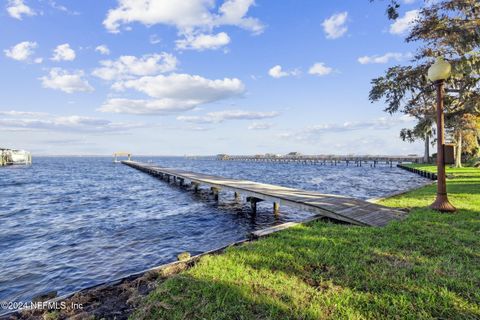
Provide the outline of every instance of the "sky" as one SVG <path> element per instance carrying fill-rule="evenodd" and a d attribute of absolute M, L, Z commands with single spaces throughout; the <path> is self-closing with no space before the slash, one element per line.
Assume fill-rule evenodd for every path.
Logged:
<path fill-rule="evenodd" d="M 414 44 L 406 44 L 404 39 L 418 12 L 420 0 L 402 0 L 400 18 L 394 22 L 386 18 L 386 1 L 350 0 L 328 1 L 306 0 L 117 0 L 3 0 L 0 9 L 0 147 L 30 150 L 35 155 L 107 155 L 119 150 L 145 155 L 191 155 L 287 153 L 295 151 L 305 154 L 356 154 L 391 155 L 422 154 L 422 143 L 403 142 L 399 137 L 399 129 L 414 126 L 413 120 L 400 114 L 392 116 L 384 112 L 382 103 L 371 103 L 368 99 L 372 79 L 381 76 L 389 66 L 408 63 L 416 48 Z"/>

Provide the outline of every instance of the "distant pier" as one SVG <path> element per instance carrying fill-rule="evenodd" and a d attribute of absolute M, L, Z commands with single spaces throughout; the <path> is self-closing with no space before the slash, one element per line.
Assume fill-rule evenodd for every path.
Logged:
<path fill-rule="evenodd" d="M 423 163 L 423 157 L 415 155 L 405 156 L 368 155 L 294 155 L 290 154 L 284 155 L 232 155 L 220 154 L 215 157 L 216 160 L 227 161 L 269 162 L 270 163 L 293 163 L 309 165 L 331 165 L 335 166 L 341 164 L 348 166 L 352 165 L 353 166 L 361 167 L 365 165 L 369 165 L 373 167 L 383 164 L 391 167 L 395 164 L 406 163 Z"/>
<path fill-rule="evenodd" d="M 233 179 L 223 177 L 191 172 L 132 161 L 121 161 L 126 165 L 180 186 L 189 188 L 197 193 L 201 185 L 209 187 L 214 198 L 218 201 L 220 189 L 233 192 L 235 201 L 239 201 L 242 194 L 255 212 L 257 203 L 263 201 L 269 201 L 273 203 L 273 213 L 278 215 L 281 205 L 287 206 L 348 223 L 365 226 L 384 226 L 391 221 L 403 219 L 406 214 L 402 211 L 361 200 L 344 196 L 323 194 L 316 192 L 290 188 L 268 184 L 259 183 L 250 181 Z"/>

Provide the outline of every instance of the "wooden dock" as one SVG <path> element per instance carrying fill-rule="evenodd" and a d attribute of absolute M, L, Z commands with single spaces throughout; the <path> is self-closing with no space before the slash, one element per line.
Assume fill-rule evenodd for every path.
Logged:
<path fill-rule="evenodd" d="M 336 195 L 331 195 L 273 185 L 209 175 L 162 167 L 155 165 L 131 161 L 122 161 L 122 163 L 149 174 L 183 186 L 191 186 L 194 191 L 198 191 L 200 185 L 208 186 L 214 196 L 218 200 L 220 190 L 232 191 L 236 201 L 240 200 L 240 195 L 244 195 L 255 213 L 256 204 L 261 201 L 269 201 L 273 203 L 273 212 L 278 215 L 280 205 L 283 205 L 324 216 L 333 219 L 357 225 L 370 226 L 384 226 L 393 220 L 400 220 L 407 216 L 405 212 L 354 198 Z"/>

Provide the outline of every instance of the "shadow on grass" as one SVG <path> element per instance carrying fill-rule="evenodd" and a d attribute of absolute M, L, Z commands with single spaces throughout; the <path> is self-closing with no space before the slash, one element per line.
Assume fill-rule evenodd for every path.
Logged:
<path fill-rule="evenodd" d="M 285 273 L 292 277 L 296 277 L 321 291 L 329 287 L 329 282 L 336 288 L 348 288 L 349 293 L 358 297 L 350 307 L 363 315 L 374 314 L 380 315 L 387 314 L 405 317 L 424 314 L 433 317 L 456 318 L 476 318 L 480 316 L 478 305 L 480 298 L 478 293 L 472 296 L 480 282 L 477 265 L 480 265 L 480 256 L 475 250 L 480 243 L 473 230 L 467 230 L 446 221 L 440 220 L 421 225 L 414 223 L 406 227 L 392 226 L 390 230 L 346 227 L 342 228 L 321 226 L 307 227 L 284 234 L 278 240 L 289 245 L 278 247 L 279 241 L 263 241 L 262 248 L 263 257 L 256 254 L 242 255 L 244 262 L 247 266 L 260 272 L 263 268 L 275 273 Z M 358 301 L 366 301 L 359 296 L 375 296 L 375 300 L 363 305 L 357 305 Z M 478 213 L 469 211 L 469 215 L 478 217 Z M 394 310 L 388 306 L 395 306 Z"/>
<path fill-rule="evenodd" d="M 165 281 L 160 289 L 156 290 L 154 294 L 150 295 L 144 306 L 139 308 L 131 319 L 226 319 L 298 319 L 296 313 L 288 308 L 289 300 L 287 296 L 282 297 L 278 300 L 271 296 L 268 288 L 257 287 L 255 293 L 257 297 L 247 295 L 250 290 L 237 285 L 219 281 L 198 279 L 189 275 L 180 275 Z"/>
<path fill-rule="evenodd" d="M 230 249 L 223 255 L 205 258 L 195 267 L 186 273 L 165 281 L 139 312 L 135 315 L 135 319 L 267 319 L 376 318 L 424 318 L 473 319 L 480 318 L 480 294 L 477 289 L 480 284 L 480 255 L 476 249 L 480 246 L 478 212 L 463 210 L 461 216 L 443 215 L 428 210 L 414 213 L 407 221 L 393 223 L 384 228 L 368 228 L 317 222 L 287 230 L 256 242 Z"/>

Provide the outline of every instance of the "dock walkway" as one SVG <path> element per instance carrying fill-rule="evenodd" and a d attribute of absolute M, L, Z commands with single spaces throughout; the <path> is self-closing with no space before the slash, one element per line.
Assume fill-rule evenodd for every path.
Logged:
<path fill-rule="evenodd" d="M 384 226 L 393 220 L 401 220 L 406 216 L 405 212 L 354 198 L 336 195 L 331 195 L 279 186 L 204 174 L 185 171 L 177 169 L 165 168 L 160 166 L 132 161 L 122 161 L 122 163 L 151 175 L 163 178 L 169 181 L 173 180 L 183 186 L 188 182 L 196 192 L 201 185 L 209 186 L 217 200 L 220 189 L 235 192 L 235 199 L 239 199 L 240 194 L 245 195 L 247 200 L 252 205 L 252 209 L 256 211 L 256 202 L 267 201 L 273 202 L 274 213 L 278 213 L 280 205 L 284 205 L 313 213 L 333 219 L 364 226 Z"/>

